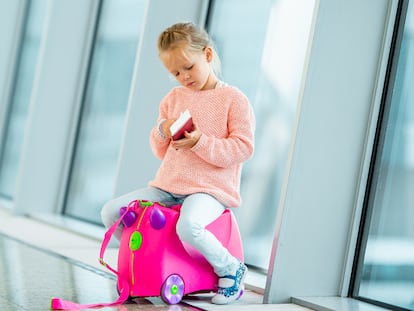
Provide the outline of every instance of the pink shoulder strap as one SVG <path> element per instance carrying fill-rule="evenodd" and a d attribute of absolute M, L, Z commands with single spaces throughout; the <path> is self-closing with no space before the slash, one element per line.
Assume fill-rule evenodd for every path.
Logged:
<path fill-rule="evenodd" d="M 104 239 L 101 245 L 99 262 L 109 270 L 117 276 L 120 287 L 119 292 L 119 297 L 116 301 L 107 303 L 85 304 L 80 304 L 58 298 L 53 297 L 51 300 L 51 310 L 77 310 L 87 308 L 106 307 L 121 304 L 127 300 L 129 296 L 129 284 L 127 280 L 120 274 L 108 264 L 104 260 L 104 254 L 106 250 L 110 240 L 114 232 L 121 222 L 124 217 L 130 209 L 131 205 L 138 204 L 138 201 L 132 201 L 128 206 L 126 210 L 118 220 L 107 230 L 105 234 Z"/>

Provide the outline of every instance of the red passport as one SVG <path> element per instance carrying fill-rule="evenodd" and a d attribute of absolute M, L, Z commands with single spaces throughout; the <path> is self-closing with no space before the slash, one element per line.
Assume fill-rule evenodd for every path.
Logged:
<path fill-rule="evenodd" d="M 172 137 L 173 140 L 178 140 L 184 137 L 184 132 L 191 132 L 193 129 L 193 125 L 192 118 L 189 111 L 185 109 L 185 111 L 181 113 L 178 119 L 171 125 L 170 130 Z"/>

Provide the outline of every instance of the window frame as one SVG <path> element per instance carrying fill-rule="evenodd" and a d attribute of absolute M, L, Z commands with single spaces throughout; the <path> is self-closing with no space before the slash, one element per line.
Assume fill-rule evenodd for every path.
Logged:
<path fill-rule="evenodd" d="M 391 305 L 386 303 L 361 296 L 358 294 L 366 247 L 369 231 L 370 222 L 375 205 L 371 204 L 372 196 L 372 192 L 375 188 L 375 184 L 378 180 L 378 171 L 376 168 L 384 151 L 384 143 L 387 130 L 386 128 L 389 117 L 399 60 L 399 55 L 403 37 L 405 23 L 409 1 L 405 0 L 398 0 L 397 7 L 395 13 L 395 19 L 390 46 L 390 50 L 387 63 L 384 81 L 379 108 L 378 117 L 373 142 L 373 147 L 369 163 L 368 174 L 362 205 L 361 218 L 356 243 L 356 249 L 353 262 L 348 293 L 348 296 L 358 300 L 386 308 L 390 308 L 393 310 L 406 310 L 406 309 Z"/>
<path fill-rule="evenodd" d="M 19 62 L 22 52 L 21 50 L 24 38 L 25 30 L 27 22 L 27 17 L 29 6 L 28 1 L 15 1 L 11 2 L 0 2 L 0 19 L 2 26 L 0 29 L 0 38 L 2 38 L 3 46 L 0 52 L 0 72 L 5 73 L 0 76 L 0 164 L 4 159 L 5 143 L 10 121 L 11 101 L 14 92 L 17 72 L 20 65 Z M 0 198 L 5 205 L 9 207 L 11 198 L 0 195 Z"/>
<path fill-rule="evenodd" d="M 39 64 L 37 68 L 29 110 L 25 137 L 17 181 L 15 198 L 12 204 L 14 211 L 19 214 L 37 215 L 45 213 L 57 214 L 61 213 L 64 189 L 64 183 L 69 170 L 69 155 L 73 147 L 74 129 L 79 112 L 83 86 L 85 79 L 87 67 L 87 60 L 90 52 L 93 27 L 96 17 L 99 0 L 84 1 L 80 0 L 71 1 L 50 1 L 46 18 L 45 37 L 41 44 L 39 52 Z M 37 182 L 38 176 L 42 176 L 42 183 Z M 71 53 L 62 53 L 62 51 L 71 51 Z M 55 86 L 52 90 L 49 85 Z"/>

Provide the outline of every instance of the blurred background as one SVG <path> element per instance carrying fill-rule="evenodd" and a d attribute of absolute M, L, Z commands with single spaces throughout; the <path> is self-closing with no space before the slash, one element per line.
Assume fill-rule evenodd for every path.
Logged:
<path fill-rule="evenodd" d="M 115 196 L 145 186 L 155 173 L 158 163 L 149 150 L 148 134 L 156 119 L 159 101 L 170 88 L 176 85 L 157 59 L 156 40 L 159 31 L 175 20 L 192 20 L 205 26 L 214 40 L 222 65 L 222 80 L 238 87 L 249 97 L 257 118 L 255 156 L 245 164 L 242 179 L 242 206 L 235 211 L 243 237 L 246 263 L 266 274 L 273 270 L 282 213 L 281 207 L 285 202 L 290 165 L 294 159 L 295 136 L 305 121 L 312 117 L 341 118 L 340 114 L 329 116 L 330 109 L 344 109 L 338 97 L 329 98 L 330 108 L 322 111 L 306 110 L 302 103 L 306 88 L 313 89 L 307 77 L 309 60 L 319 49 L 330 52 L 331 44 L 312 46 L 319 36 L 314 30 L 330 33 L 327 25 L 320 31 L 325 6 L 323 0 L 244 0 L 156 2 L 148 0 L 59 1 L 55 0 L 0 0 L 0 175 L 0 204 L 15 213 L 38 217 L 45 215 L 71 218 L 103 229 L 99 212 L 105 202 Z M 384 49 L 388 54 L 385 62 L 378 61 L 376 72 L 387 71 L 383 83 L 370 81 L 373 95 L 376 87 L 382 95 L 375 108 L 374 99 L 364 102 L 370 108 L 374 130 L 365 121 L 366 130 L 361 140 L 371 135 L 373 140 L 365 140 L 368 162 L 358 163 L 358 169 L 364 168 L 368 179 L 353 187 L 359 191 L 361 216 L 357 233 L 358 246 L 353 264 L 349 296 L 411 310 L 414 305 L 414 91 L 411 85 L 414 75 L 414 10 L 412 1 L 381 1 L 393 22 L 383 31 L 383 36 L 393 38 L 393 44 Z M 307 184 L 310 192 L 324 193 L 314 184 Z M 301 240 L 303 232 L 297 231 L 290 241 Z M 328 181 L 341 188 L 341 175 L 338 179 Z M 333 145 L 342 143 L 339 137 L 329 143 Z M 313 66 L 313 79 L 317 80 L 318 71 Z M 353 89 L 344 84 L 343 88 L 352 95 Z M 305 173 L 310 166 L 297 168 Z M 359 114 L 350 108 L 348 115 Z M 321 132 L 329 132 L 331 128 L 321 128 Z M 312 204 L 300 208 L 311 210 Z M 343 3 L 337 0 L 338 11 Z M 160 6 L 169 13 L 161 12 Z"/>

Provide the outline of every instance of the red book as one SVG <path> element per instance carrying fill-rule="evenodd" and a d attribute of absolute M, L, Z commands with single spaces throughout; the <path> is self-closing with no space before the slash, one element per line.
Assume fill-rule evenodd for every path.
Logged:
<path fill-rule="evenodd" d="M 186 110 L 180 114 L 179 118 L 171 125 L 170 130 L 172 137 L 173 140 L 178 140 L 184 137 L 184 132 L 191 132 L 193 129 L 193 125 L 192 118 L 188 109 Z"/>

